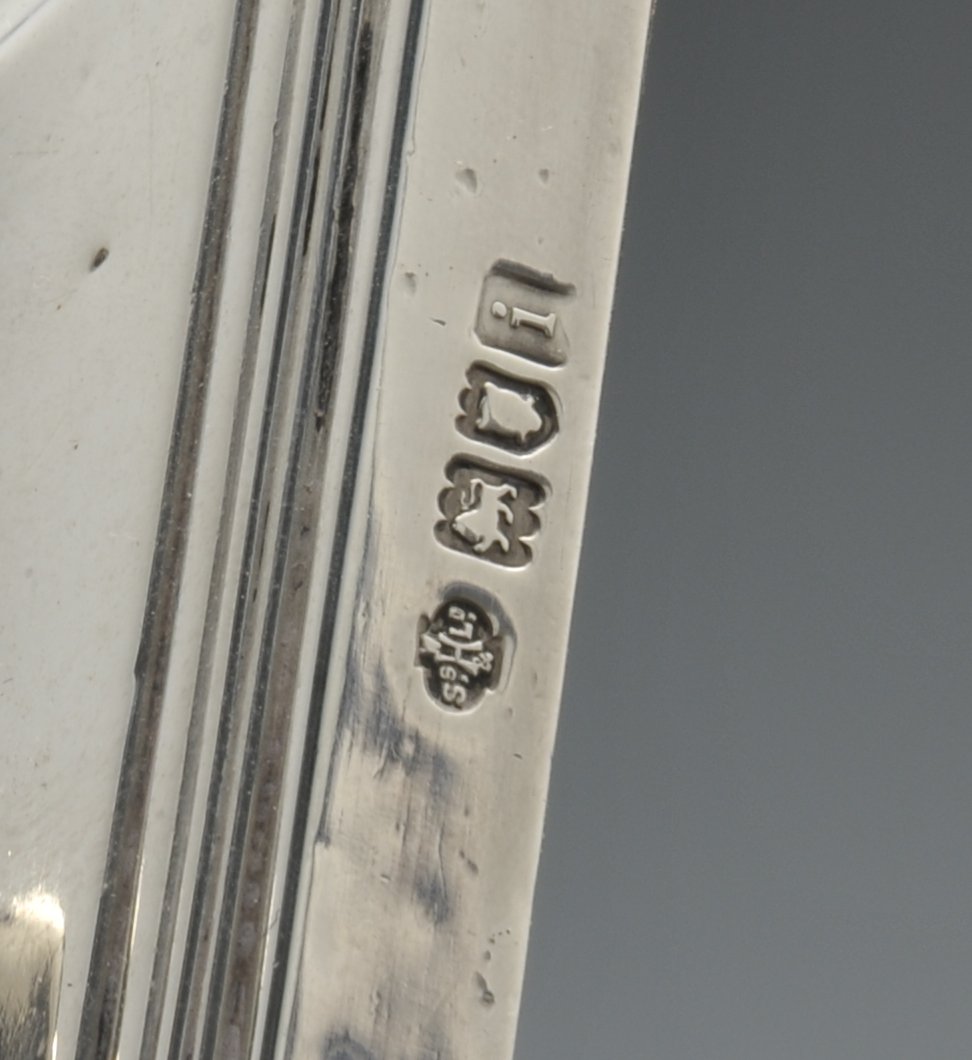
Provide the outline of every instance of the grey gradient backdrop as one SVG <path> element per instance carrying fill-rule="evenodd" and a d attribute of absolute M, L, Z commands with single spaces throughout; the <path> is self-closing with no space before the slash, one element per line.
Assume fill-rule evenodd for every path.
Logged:
<path fill-rule="evenodd" d="M 649 60 L 583 562 L 519 1038 L 518 1060 L 964 1060 L 972 1056 L 972 420 L 972 5 L 954 0 L 660 0 Z"/>

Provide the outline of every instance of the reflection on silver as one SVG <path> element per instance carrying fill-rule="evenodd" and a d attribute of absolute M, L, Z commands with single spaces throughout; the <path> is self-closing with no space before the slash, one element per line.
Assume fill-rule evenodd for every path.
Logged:
<path fill-rule="evenodd" d="M 0 1056 L 9 1060 L 53 1060 L 56 1052 L 56 1027 L 64 942 L 64 917 L 57 899 L 39 891 L 15 899 L 0 914 Z"/>
<path fill-rule="evenodd" d="M 86 181 L 81 133 L 72 160 L 89 205 L 107 179 L 121 182 L 77 245 L 28 208 L 19 252 L 45 247 L 45 269 L 1 308 L 10 333 L 2 441 L 14 466 L 30 461 L 31 474 L 7 487 L 16 513 L 0 563 L 9 593 L 9 676 L 0 685 L 0 724 L 24 736 L 0 754 L 14 794 L 9 858 L 0 860 L 0 894 L 22 892 L 24 879 L 47 879 L 68 924 L 57 1041 L 75 1060 L 328 1057 L 332 1060 L 501 1060 L 512 1055 L 542 817 L 564 659 L 649 7 L 647 0 L 216 0 L 155 16 L 134 0 L 106 0 L 89 35 L 71 8 L 18 29 L 22 78 L 46 54 L 61 56 L 60 79 L 36 84 L 38 121 L 15 127 L 26 173 L 18 195 L 58 203 L 72 188 L 34 128 L 59 128 L 62 147 L 77 129 L 100 132 L 112 166 Z M 133 118 L 114 141 L 97 123 L 124 96 Z M 107 25 L 133 26 L 126 57 L 104 51 Z M 99 96 L 99 80 L 121 65 L 130 75 Z M 7 1005 L 39 1025 L 40 1000 Z M 146 171 L 129 140 L 148 128 Z M 57 992 L 44 1010 L 49 1044 Z"/>

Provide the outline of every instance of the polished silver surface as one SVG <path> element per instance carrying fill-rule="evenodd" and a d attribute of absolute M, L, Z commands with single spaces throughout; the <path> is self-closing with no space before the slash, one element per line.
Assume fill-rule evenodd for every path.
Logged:
<path fill-rule="evenodd" d="M 4 261 L 4 462 L 11 505 L 3 519 L 4 665 L 0 721 L 16 737 L 2 748 L 7 860 L 0 859 L 0 898 L 43 892 L 63 919 L 64 983 L 59 1009 L 53 971 L 25 1036 L 47 1019 L 61 1054 L 91 1060 L 112 1057 L 504 1058 L 512 1053 L 646 34 L 647 1 L 241 0 L 160 14 L 135 0 L 111 0 L 93 20 L 77 6 L 38 9 L 4 38 L 0 77 L 25 79 L 38 96 L 28 119 L 5 101 L 12 182 L 2 194 L 19 265 Z M 122 59 L 104 41 L 111 19 L 124 19 L 130 47 Z M 9 987 L 3 1014 L 24 1009 Z M 60 218 L 39 206 L 70 199 Z M 142 135 L 148 163 L 131 150 Z"/>
<path fill-rule="evenodd" d="M 0 915 L 0 1056 L 30 1060 L 52 1060 L 56 1050 L 56 1020 L 60 988 L 64 939 L 64 917 L 56 898 L 39 892 L 13 899 Z"/>

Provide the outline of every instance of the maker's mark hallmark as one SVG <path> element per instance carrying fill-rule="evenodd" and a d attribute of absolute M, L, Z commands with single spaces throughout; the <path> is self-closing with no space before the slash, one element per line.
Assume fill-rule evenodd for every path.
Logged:
<path fill-rule="evenodd" d="M 527 541 L 538 533 L 540 521 L 536 511 L 545 500 L 545 491 L 538 481 L 505 469 L 457 456 L 445 469 L 451 485 L 439 494 L 439 508 L 443 518 L 435 526 L 435 538 L 448 548 L 506 567 L 525 567 L 532 559 L 532 551 Z"/>
<path fill-rule="evenodd" d="M 424 670 L 426 687 L 431 697 L 446 710 L 460 712 L 475 707 L 486 692 L 496 686 L 502 662 L 502 637 L 497 632 L 494 622 L 480 606 L 464 598 L 452 597 L 440 605 L 430 617 L 424 616 L 420 619 L 417 663 Z"/>

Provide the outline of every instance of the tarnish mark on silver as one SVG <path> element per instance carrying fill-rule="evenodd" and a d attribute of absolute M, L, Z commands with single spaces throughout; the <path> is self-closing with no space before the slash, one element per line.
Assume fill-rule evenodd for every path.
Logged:
<path fill-rule="evenodd" d="M 573 286 L 559 282 L 549 275 L 512 262 L 497 262 L 484 281 L 475 330 L 477 337 L 485 345 L 550 366 L 558 366 L 564 364 L 569 351 L 569 343 L 563 320 L 564 309 L 574 294 Z"/>
<path fill-rule="evenodd" d="M 532 551 L 526 540 L 537 534 L 541 523 L 535 511 L 545 501 L 545 490 L 536 479 L 501 468 L 457 456 L 446 466 L 446 473 L 451 485 L 440 493 L 438 503 L 443 519 L 435 525 L 435 539 L 450 549 L 505 567 L 518 568 L 526 566 L 532 558 Z"/>
<path fill-rule="evenodd" d="M 557 432 L 559 427 L 556 406 L 548 389 L 539 383 L 514 377 L 485 364 L 475 363 L 467 372 L 468 387 L 462 391 L 459 401 L 464 413 L 456 421 L 457 430 L 467 438 L 485 443 L 519 455 L 531 454 L 549 441 Z"/>
<path fill-rule="evenodd" d="M 437 839 L 435 856 L 423 858 L 417 865 L 413 883 L 413 894 L 418 905 L 430 922 L 438 928 L 447 923 L 453 914 L 453 904 L 442 858 L 442 849 L 445 842 L 444 827 Z"/>
<path fill-rule="evenodd" d="M 496 624 L 482 608 L 467 599 L 451 598 L 440 605 L 430 617 L 422 616 L 419 625 L 419 640 L 417 664 L 424 669 L 426 689 L 433 700 L 449 712 L 467 711 L 476 706 L 486 692 L 495 688 L 502 664 L 502 637 L 497 633 Z"/>
<path fill-rule="evenodd" d="M 385 791 L 395 809 L 394 830 L 401 847 L 393 877 L 388 876 L 400 895 L 420 910 L 425 918 L 438 930 L 452 918 L 455 904 L 446 864 L 457 841 L 449 835 L 448 809 L 456 800 L 457 770 L 440 747 L 401 717 L 381 663 L 377 663 L 373 675 L 365 684 L 350 669 L 332 767 L 336 769 L 340 756 L 359 752 L 368 761 L 367 774 L 374 791 Z M 329 804 L 325 806 L 317 840 L 326 846 L 332 842 Z M 427 800 L 422 810 L 406 795 L 412 786 L 421 790 Z"/>
<path fill-rule="evenodd" d="M 51 895 L 39 891 L 13 900 L 0 915 L 0 1057 L 21 1060 L 52 1060 L 55 1052 L 56 1025 L 64 944 L 64 916 L 58 901 Z"/>
<path fill-rule="evenodd" d="M 352 1038 L 347 1032 L 331 1037 L 326 1044 L 323 1060 L 376 1060 L 374 1054 Z"/>

